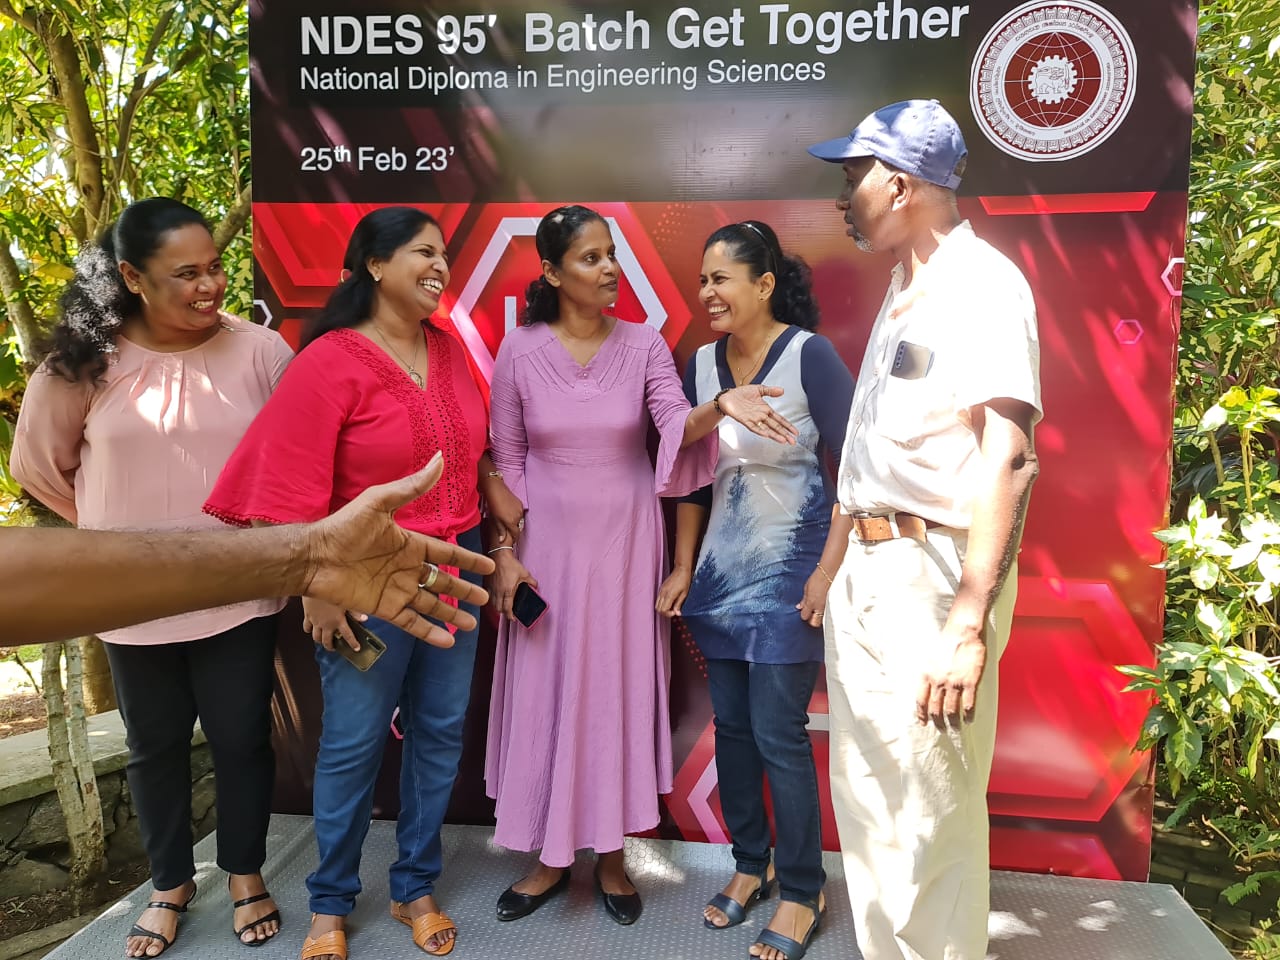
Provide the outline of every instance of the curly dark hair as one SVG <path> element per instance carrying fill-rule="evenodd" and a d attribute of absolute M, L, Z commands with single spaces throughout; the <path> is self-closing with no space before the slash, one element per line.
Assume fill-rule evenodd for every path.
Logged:
<path fill-rule="evenodd" d="M 767 272 L 774 274 L 775 288 L 769 303 L 775 320 L 811 331 L 817 328 L 820 317 L 819 308 L 813 294 L 810 268 L 800 257 L 783 253 L 773 228 L 761 221 L 749 220 L 719 228 L 705 241 L 704 252 L 719 242 L 724 244 L 726 253 L 732 260 L 747 265 L 753 282 Z"/>
<path fill-rule="evenodd" d="M 585 226 L 592 222 L 606 222 L 598 212 L 582 205 L 561 206 L 547 213 L 540 222 L 535 235 L 536 249 L 541 259 L 559 268 L 566 253 Z M 557 290 L 542 275 L 527 286 L 525 307 L 521 315 L 521 324 L 528 325 L 556 320 L 559 310 Z"/>
<path fill-rule="evenodd" d="M 412 207 L 392 206 L 378 209 L 366 214 L 355 226 L 344 255 L 343 270 L 348 274 L 331 293 L 319 314 L 304 323 L 300 334 L 300 350 L 329 331 L 352 327 L 368 319 L 372 314 L 376 284 L 368 268 L 369 259 L 388 260 L 428 225 L 434 225 L 444 233 L 437 220 L 427 212 Z"/>
<path fill-rule="evenodd" d="M 210 225 L 198 211 L 172 198 L 157 197 L 136 201 L 125 208 L 114 223 L 106 227 L 95 243 L 84 245 L 75 261 L 75 273 L 60 297 L 59 321 L 50 335 L 46 361 L 51 371 L 71 382 L 96 381 L 106 371 L 109 355 L 115 351 L 115 338 L 125 321 L 142 311 L 141 297 L 127 289 L 118 264 L 125 261 L 141 271 L 160 247 L 169 231 L 196 224 L 208 230 Z"/>

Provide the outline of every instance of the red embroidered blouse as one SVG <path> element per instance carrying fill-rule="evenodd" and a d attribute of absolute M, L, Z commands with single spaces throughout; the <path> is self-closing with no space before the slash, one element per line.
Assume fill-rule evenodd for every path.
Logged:
<path fill-rule="evenodd" d="M 478 461 L 487 448 L 488 416 L 484 400 L 468 369 L 465 350 L 451 335 L 424 323 L 430 360 L 425 389 L 419 389 L 385 353 L 360 333 L 347 329 L 328 332 L 299 353 L 229 459 L 203 509 L 232 525 L 247 526 L 253 520 L 284 523 L 316 521 L 348 503 L 368 486 L 397 479 L 423 467 L 438 449 L 444 452 L 444 476 L 431 491 L 399 510 L 395 518 L 405 528 L 448 540 L 479 522 Z"/>

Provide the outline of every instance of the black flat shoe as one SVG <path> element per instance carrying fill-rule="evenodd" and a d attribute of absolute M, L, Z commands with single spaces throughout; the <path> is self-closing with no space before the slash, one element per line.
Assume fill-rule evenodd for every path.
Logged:
<path fill-rule="evenodd" d="M 498 921 L 512 921 L 525 917 L 539 908 L 542 904 L 567 888 L 570 880 L 570 871 L 565 867 L 556 883 L 540 894 L 528 894 L 517 892 L 510 886 L 502 893 L 497 902 L 496 913 Z"/>
<path fill-rule="evenodd" d="M 640 917 L 643 907 L 638 892 L 630 894 L 609 894 L 604 891 L 597 873 L 595 881 L 607 914 L 616 922 L 621 925 L 631 925 Z M 631 882 L 628 876 L 627 881 Z"/>

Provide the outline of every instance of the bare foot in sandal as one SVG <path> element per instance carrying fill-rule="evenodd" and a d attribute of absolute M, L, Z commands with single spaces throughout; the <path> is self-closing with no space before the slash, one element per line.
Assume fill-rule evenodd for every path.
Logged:
<path fill-rule="evenodd" d="M 414 942 L 429 955 L 442 956 L 452 951 L 457 933 L 456 923 L 440 910 L 432 895 L 427 895 L 407 903 L 391 903 L 392 916 L 414 929 Z"/>
<path fill-rule="evenodd" d="M 820 922 L 821 916 L 825 908 L 825 897 L 820 893 L 816 910 L 811 903 L 801 903 L 790 901 L 781 901 L 775 914 L 766 929 L 792 942 L 793 946 L 790 951 L 757 940 L 749 949 L 750 956 L 765 960 L 799 960 L 804 956 Z"/>
<path fill-rule="evenodd" d="M 180 914 L 185 912 L 196 891 L 194 879 L 179 886 L 165 891 L 154 890 L 149 904 L 127 935 L 125 956 L 130 957 L 157 957 L 172 945 L 176 938 Z M 153 906 L 153 904 L 165 904 L 169 906 Z"/>
<path fill-rule="evenodd" d="M 313 914 L 309 931 L 303 945 L 302 956 L 303 960 L 347 960 L 345 937 L 345 916 Z M 338 935 L 331 939 L 337 943 L 329 950 L 341 950 L 341 952 L 316 952 L 316 947 L 330 934 Z"/>
<path fill-rule="evenodd" d="M 736 917 L 731 917 L 720 907 L 715 905 L 716 898 L 705 906 L 703 911 L 704 923 L 716 929 L 722 929 L 742 923 L 750 907 L 754 902 L 767 898 L 774 883 L 774 871 L 771 864 L 764 879 L 757 875 L 736 872 L 721 894 L 739 906 L 740 910 L 730 910 Z"/>
<path fill-rule="evenodd" d="M 229 893 L 233 903 L 233 932 L 241 942 L 250 945 L 260 944 L 274 937 L 280 930 L 280 917 L 278 907 L 268 892 L 260 873 L 243 875 L 229 873 L 228 880 Z"/>

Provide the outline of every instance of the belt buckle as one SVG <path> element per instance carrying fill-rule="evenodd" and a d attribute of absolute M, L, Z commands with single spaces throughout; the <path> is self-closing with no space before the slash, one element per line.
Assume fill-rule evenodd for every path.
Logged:
<path fill-rule="evenodd" d="M 856 521 L 885 520 L 888 524 L 890 536 L 886 537 L 870 537 L 859 535 L 858 539 L 861 544 L 868 545 L 883 542 L 887 540 L 901 538 L 901 533 L 897 523 L 895 514 L 873 514 L 863 511 L 852 515 Z M 859 534 L 864 530 L 858 524 Z"/>

